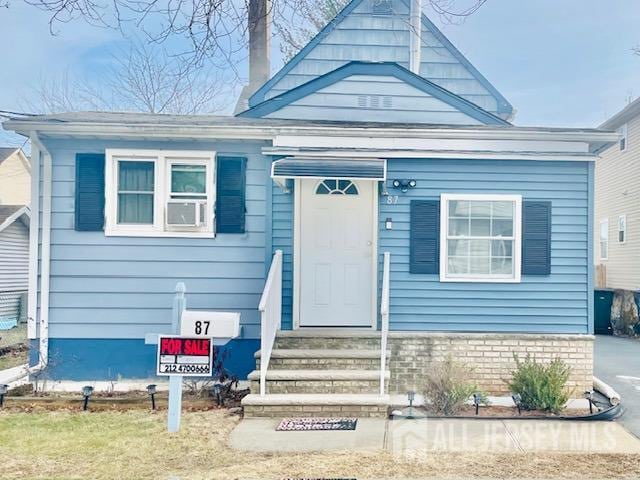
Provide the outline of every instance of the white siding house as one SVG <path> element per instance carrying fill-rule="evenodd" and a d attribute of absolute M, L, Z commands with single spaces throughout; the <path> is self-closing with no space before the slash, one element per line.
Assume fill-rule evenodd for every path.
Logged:
<path fill-rule="evenodd" d="M 28 159 L 20 148 L 12 147 L 0 147 L 0 205 L 27 205 L 30 201 L 30 164 Z"/>
<path fill-rule="evenodd" d="M 600 128 L 619 132 L 620 138 L 618 143 L 601 152 L 601 159 L 595 164 L 595 211 L 594 232 L 595 238 L 594 259 L 598 272 L 598 287 L 634 291 L 640 290 L 640 98 L 600 126 Z"/>
<path fill-rule="evenodd" d="M 12 327 L 26 312 L 24 301 L 28 288 L 29 229 L 29 208 L 24 206 L 0 206 L 0 330 Z"/>

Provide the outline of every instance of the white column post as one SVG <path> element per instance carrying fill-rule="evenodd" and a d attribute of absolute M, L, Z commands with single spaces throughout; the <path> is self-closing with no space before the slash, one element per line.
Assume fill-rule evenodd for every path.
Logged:
<path fill-rule="evenodd" d="M 183 377 L 181 376 L 170 376 L 169 381 L 169 399 L 167 424 L 169 433 L 175 433 L 179 431 L 180 427 L 182 394 L 182 387 Z M 185 294 L 186 288 L 184 282 L 179 282 L 175 287 L 176 294 L 174 298 L 172 314 L 172 334 L 180 334 L 181 316 L 186 307 L 186 301 Z"/>

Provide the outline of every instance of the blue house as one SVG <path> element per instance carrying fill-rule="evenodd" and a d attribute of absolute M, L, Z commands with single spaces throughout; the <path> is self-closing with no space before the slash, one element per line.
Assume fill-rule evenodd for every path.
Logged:
<path fill-rule="evenodd" d="M 40 354 L 31 360 L 54 378 L 82 380 L 153 377 L 157 335 L 170 332 L 175 283 L 186 283 L 188 309 L 240 312 L 242 336 L 225 345 L 227 370 L 252 382 L 252 394 L 244 399 L 245 415 L 278 415 L 293 410 L 307 414 L 382 415 L 392 394 L 421 388 L 421 380 L 433 362 L 450 354 L 475 368 L 470 374 L 487 392 L 504 393 L 515 353 L 547 360 L 560 356 L 572 367 L 570 383 L 581 392 L 591 388 L 593 344 L 592 265 L 593 172 L 598 150 L 616 140 L 615 134 L 596 130 L 519 127 L 512 125 L 513 107 L 423 14 L 412 13 L 404 0 L 354 0 L 278 73 L 269 78 L 252 77 L 249 92 L 239 103 L 247 107 L 236 116 L 187 116 L 88 112 L 11 119 L 3 125 L 32 139 L 34 205 L 31 240 L 29 333 Z"/>

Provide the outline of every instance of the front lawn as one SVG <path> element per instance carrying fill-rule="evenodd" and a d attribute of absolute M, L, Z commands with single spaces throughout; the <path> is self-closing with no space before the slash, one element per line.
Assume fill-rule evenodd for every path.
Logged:
<path fill-rule="evenodd" d="M 227 447 L 227 437 L 240 418 L 228 416 L 225 410 L 183 413 L 183 427 L 180 433 L 171 436 L 165 432 L 166 414 L 138 410 L 123 412 L 94 412 L 62 411 L 25 413 L 6 410 L 0 412 L 0 475 L 3 479 L 26 478 L 155 479 L 161 478 L 202 479 L 325 477 L 370 478 L 457 478 L 461 477 L 486 478 L 640 478 L 640 463 L 637 456 L 629 455 L 439 454 L 430 455 L 422 461 L 396 461 L 388 452 L 358 453 L 352 452 L 313 454 L 254 454 L 234 451 Z"/>
<path fill-rule="evenodd" d="M 27 325 L 23 323 L 9 330 L 0 330 L 0 370 L 18 366 L 28 362 L 28 354 Z"/>

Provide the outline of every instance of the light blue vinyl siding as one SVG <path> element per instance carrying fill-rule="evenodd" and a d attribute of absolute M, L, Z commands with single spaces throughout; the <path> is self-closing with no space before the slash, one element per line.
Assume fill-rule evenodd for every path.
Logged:
<path fill-rule="evenodd" d="M 271 181 L 265 173 L 267 159 L 260 154 L 261 144 L 249 141 L 237 142 L 125 142 L 62 140 L 48 140 L 47 144 L 53 160 L 50 305 L 50 337 L 56 338 L 143 338 L 148 333 L 167 333 L 170 328 L 172 300 L 176 283 L 182 280 L 186 284 L 188 309 L 240 311 L 244 338 L 259 338 L 259 314 L 257 308 L 265 280 L 266 238 L 270 221 L 265 204 L 266 187 L 271 188 Z M 106 148 L 127 148 L 217 151 L 218 155 L 238 155 L 247 157 L 246 234 L 219 234 L 213 239 L 122 237 L 105 237 L 104 232 L 80 232 L 74 230 L 75 153 L 102 153 Z"/>
<path fill-rule="evenodd" d="M 475 125 L 483 123 L 461 112 L 453 106 L 422 91 L 392 76 L 352 75 L 289 104 L 265 116 L 269 118 L 279 118 L 283 119 L 300 118 L 315 120 L 352 121 L 376 121 L 411 123 L 437 123 Z"/>
<path fill-rule="evenodd" d="M 286 330 L 291 329 L 293 324 L 292 319 L 293 273 L 293 215 L 293 182 L 290 182 L 290 193 L 286 193 L 279 187 L 274 184 L 272 198 L 273 198 L 272 219 L 273 245 L 274 250 L 279 249 L 283 251 L 283 289 L 282 312 L 282 328 Z"/>
<path fill-rule="evenodd" d="M 409 68 L 409 8 L 402 0 L 394 0 L 392 4 L 393 15 L 379 16 L 371 15 L 371 1 L 364 0 L 340 22 L 300 61 L 267 92 L 264 99 L 271 98 L 329 72 L 351 61 L 386 62 L 394 62 L 406 68 Z M 493 113 L 499 113 L 498 100 L 477 77 L 442 42 L 429 28 L 427 23 L 423 21 L 421 64 L 420 75 L 427 79 Z"/>
<path fill-rule="evenodd" d="M 589 333 L 590 301 L 588 255 L 590 237 L 588 231 L 589 205 L 588 198 L 589 168 L 588 163 L 507 161 L 406 160 L 388 160 L 388 187 L 390 195 L 398 195 L 398 204 L 389 204 L 386 197 L 380 197 L 379 253 L 391 252 L 391 270 L 390 321 L 392 330 L 445 331 Z M 521 283 L 511 284 L 489 283 L 440 283 L 438 275 L 409 274 L 409 209 L 411 199 L 439 199 L 440 193 L 521 194 L 524 200 L 547 200 L 552 202 L 551 276 L 523 276 Z M 418 185 L 404 195 L 390 186 L 394 178 L 414 178 Z M 384 230 L 385 218 L 393 218 L 393 230 Z"/>

